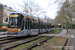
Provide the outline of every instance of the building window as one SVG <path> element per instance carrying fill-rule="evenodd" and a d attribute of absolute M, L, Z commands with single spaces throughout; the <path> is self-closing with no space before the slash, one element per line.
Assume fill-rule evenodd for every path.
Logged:
<path fill-rule="evenodd" d="M 5 18 L 5 22 L 8 22 L 8 18 Z"/>

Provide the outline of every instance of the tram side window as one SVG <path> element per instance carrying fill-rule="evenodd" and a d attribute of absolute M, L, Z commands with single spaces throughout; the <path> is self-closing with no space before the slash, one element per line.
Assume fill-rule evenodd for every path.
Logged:
<path fill-rule="evenodd" d="M 42 25 L 40 20 L 40 29 L 42 29 Z"/>
<path fill-rule="evenodd" d="M 38 28 L 38 24 L 37 24 L 36 20 L 32 20 L 32 29 L 37 29 Z"/>
<path fill-rule="evenodd" d="M 50 28 L 50 25 L 48 23 L 48 28 Z"/>
<path fill-rule="evenodd" d="M 40 28 L 42 29 L 42 26 L 41 25 L 42 25 L 40 21 Z"/>
<path fill-rule="evenodd" d="M 36 29 L 38 29 L 38 21 L 36 19 Z"/>
<path fill-rule="evenodd" d="M 19 16 L 22 16 L 17 19 L 19 20 L 18 23 L 21 28 L 22 20 L 24 16 L 20 14 Z"/>
<path fill-rule="evenodd" d="M 39 24 L 37 25 L 39 25 L 39 29 L 41 29 L 41 24 L 39 20 Z"/>
<path fill-rule="evenodd" d="M 43 30 L 43 25 L 44 25 L 42 21 L 42 28 Z"/>
<path fill-rule="evenodd" d="M 47 29 L 47 23 L 45 26 L 45 29 Z"/>
<path fill-rule="evenodd" d="M 24 28 L 24 22 L 23 20 L 22 27 L 22 31 Z"/>
<path fill-rule="evenodd" d="M 32 29 L 32 19 L 30 19 L 30 29 Z"/>
<path fill-rule="evenodd" d="M 43 27 L 43 23 L 41 21 L 41 30 Z"/>
<path fill-rule="evenodd" d="M 50 27 L 51 29 L 51 24 Z"/>
<path fill-rule="evenodd" d="M 38 29 L 40 29 L 40 21 L 38 21 Z"/>
<path fill-rule="evenodd" d="M 43 22 L 43 28 L 45 28 L 45 24 Z"/>
<path fill-rule="evenodd" d="M 30 23 L 29 25 L 30 21 L 29 23 L 30 19 L 27 20 L 28 24 L 28 31 L 30 27 Z"/>
<path fill-rule="evenodd" d="M 25 20 L 25 29 L 27 29 L 27 17 Z"/>
<path fill-rule="evenodd" d="M 47 24 L 45 22 L 44 24 L 44 28 L 46 29 L 47 28 Z"/>
<path fill-rule="evenodd" d="M 50 25 L 48 23 L 48 28 L 50 28 Z"/>

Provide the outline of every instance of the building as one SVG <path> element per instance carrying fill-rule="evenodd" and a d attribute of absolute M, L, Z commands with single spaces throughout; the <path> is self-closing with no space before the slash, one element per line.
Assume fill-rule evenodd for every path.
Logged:
<path fill-rule="evenodd" d="M 3 23 L 3 6 L 4 5 L 0 4 L 0 23 Z"/>
<path fill-rule="evenodd" d="M 0 23 L 7 24 L 8 24 L 10 12 L 15 12 L 12 8 L 2 4 L 0 4 Z"/>

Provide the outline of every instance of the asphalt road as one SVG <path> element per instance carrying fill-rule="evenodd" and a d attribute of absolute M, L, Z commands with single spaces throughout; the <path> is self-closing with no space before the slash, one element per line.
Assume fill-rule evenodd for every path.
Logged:
<path fill-rule="evenodd" d="M 71 50 L 75 50 L 75 30 L 73 30 L 69 29 L 69 31 L 71 35 L 71 43 L 70 44 Z"/>

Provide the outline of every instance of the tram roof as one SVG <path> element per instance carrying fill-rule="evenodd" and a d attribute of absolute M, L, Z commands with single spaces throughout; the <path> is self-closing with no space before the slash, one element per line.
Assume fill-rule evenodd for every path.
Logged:
<path fill-rule="evenodd" d="M 47 22 L 52 23 L 54 23 L 45 19 L 41 19 L 41 18 L 31 15 L 27 14 L 28 13 L 24 13 L 14 12 L 10 12 L 13 13 L 18 13 L 23 15 L 24 16 L 32 17 L 33 18 L 38 19 L 39 18 L 39 20 L 41 20 L 45 22 L 49 21 Z"/>

